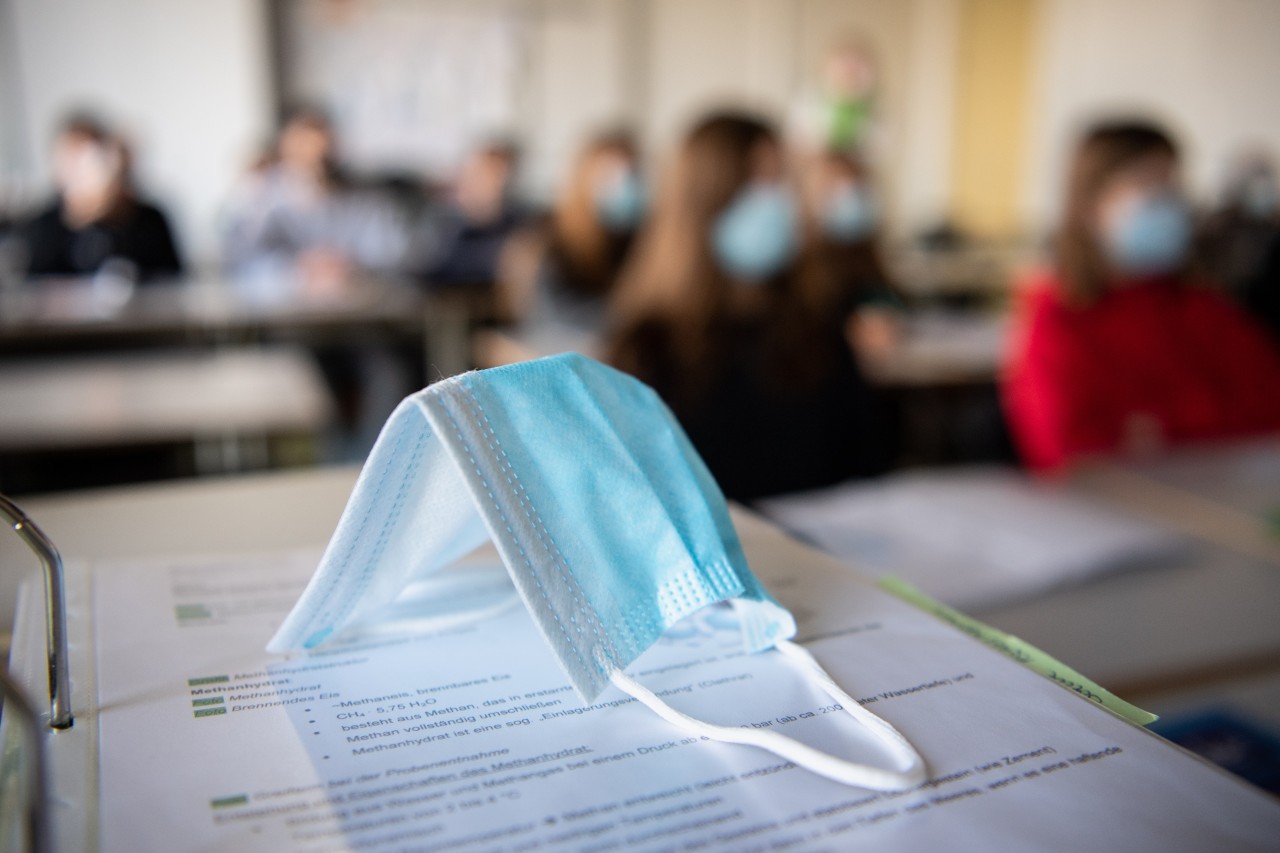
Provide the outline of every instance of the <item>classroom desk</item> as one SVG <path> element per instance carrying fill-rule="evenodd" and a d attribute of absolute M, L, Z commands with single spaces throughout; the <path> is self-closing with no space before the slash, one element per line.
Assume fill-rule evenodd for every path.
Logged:
<path fill-rule="evenodd" d="M 1135 702 L 1203 696 L 1233 684 L 1268 692 L 1280 683 L 1280 565 L 1212 543 L 1192 550 L 1170 565 L 1104 577 L 1015 604 L 977 612 L 979 617 L 1040 647 Z M 24 507 L 53 539 L 69 561 L 201 552 L 219 555 L 322 545 L 332 531 L 358 472 L 352 466 L 123 488 L 33 499 Z M 13 536 L 0 540 L 0 563 L 29 560 Z M 0 598 L 0 612 L 7 621 L 12 608 Z M 1280 703 L 1270 716 L 1280 725 Z M 739 511 L 738 519 L 754 517 Z"/>
<path fill-rule="evenodd" d="M 991 384 L 995 380 L 1002 357 L 1010 320 L 1006 315 L 977 312 L 955 312 L 925 311 L 908 314 L 903 321 L 902 337 L 898 344 L 881 359 L 865 364 L 864 369 L 871 382 L 885 387 L 918 388 Z"/>
<path fill-rule="evenodd" d="M 926 311 L 905 316 L 901 341 L 881 359 L 864 366 L 868 378 L 877 385 L 904 389 L 955 386 L 988 385 L 995 381 L 1010 323 L 1005 315 L 977 312 Z M 479 366 L 491 367 L 571 351 L 595 357 L 600 356 L 601 344 L 598 334 L 569 324 L 549 322 L 504 329 L 488 329 L 476 335 L 472 356 Z"/>
<path fill-rule="evenodd" d="M 1275 535 L 1280 525 L 1280 439 L 1263 438 L 1236 443 L 1183 449 L 1172 455 L 1085 470 L 1075 479 L 1083 486 L 1101 494 L 1124 491 L 1148 513 L 1173 518 L 1184 525 L 1199 517 L 1207 521 L 1202 527 L 1207 536 L 1212 530 L 1224 536 L 1247 533 L 1262 534 L 1276 548 L 1269 555 L 1280 562 L 1280 541 Z M 1242 536 L 1230 540 L 1240 545 Z"/>
<path fill-rule="evenodd" d="M 902 436 L 899 450 L 905 465 L 933 465 L 1004 457 L 1008 454 L 995 398 L 995 385 L 1010 321 L 1002 314 L 930 311 L 911 313 L 903 319 L 903 335 L 894 348 L 873 361 L 864 361 L 862 369 L 869 382 L 883 390 L 890 409 L 896 413 Z M 544 322 L 509 328 L 479 330 L 472 339 L 472 360 L 478 367 L 492 367 L 570 351 L 600 359 L 602 346 L 597 333 L 565 323 Z M 967 425 L 963 430 L 953 428 L 958 422 Z"/>
<path fill-rule="evenodd" d="M 219 277 L 195 277 L 172 283 L 131 287 L 110 281 L 78 279 L 25 281 L 20 287 L 0 289 L 0 353 L 20 354 L 148 343 L 220 344 L 267 338 L 312 342 L 347 337 L 363 332 L 420 338 L 429 377 L 465 371 L 468 358 L 466 335 L 471 309 L 465 299 L 427 295 L 403 281 L 359 277 L 325 293 L 288 289 L 264 296 Z"/>
<path fill-rule="evenodd" d="M 983 620 L 1049 651 L 1127 699 L 1159 714 L 1175 705 L 1207 704 L 1235 689 L 1280 698 L 1280 566 L 1211 546 L 1199 549 L 1158 566 L 1115 574 L 1025 601 L 974 611 Z M 1248 709 L 1280 731 L 1280 702 L 1250 702 Z"/>
<path fill-rule="evenodd" d="M 180 482 L 104 489 L 22 500 L 23 508 L 51 538 L 67 562 L 199 553 L 219 556 L 322 546 L 332 533 L 359 472 L 353 465 L 211 478 Z M 7 637 L 11 630 L 18 578 L 36 568 L 33 557 L 15 535 L 0 536 L 0 565 L 7 567 L 0 582 L 0 631 Z"/>
<path fill-rule="evenodd" d="M 307 353 L 291 348 L 233 348 L 202 352 L 186 350 L 46 358 L 0 365 L 0 452 L 115 446 L 165 442 L 184 442 L 289 433 L 319 433 L 333 416 L 333 406 L 317 366 Z"/>
<path fill-rule="evenodd" d="M 916 244 L 896 247 L 886 254 L 886 260 L 895 281 L 903 292 L 917 302 L 940 302 L 974 304 L 990 304 L 1002 302 L 1008 295 L 1010 282 L 1020 270 L 1036 262 L 1041 252 L 1037 245 L 1023 241 L 1001 242 L 984 242 L 946 248 L 926 247 Z"/>
<path fill-rule="evenodd" d="M 1215 704 L 1234 704 L 1280 733 L 1280 556 L 1277 514 L 1280 509 L 1280 439 L 1268 437 L 1236 443 L 1184 449 L 1160 458 L 1087 467 L 1075 474 L 1072 485 L 1097 499 L 1179 529 L 1202 543 L 1198 554 L 1189 556 L 1185 565 L 1170 568 L 1161 586 L 1127 591 L 1119 585 L 1110 598 L 1095 605 L 1098 616 L 1120 620 L 1133 613 L 1147 614 L 1145 619 L 1125 632 L 1137 638 L 1143 623 L 1160 620 L 1185 629 L 1181 631 L 1152 630 L 1143 640 L 1148 669 L 1117 675 L 1117 684 L 1146 699 L 1156 712 L 1167 713 Z M 1065 602 L 1055 618 L 1029 607 L 1001 615 L 1011 624 L 1063 617 L 1070 604 Z M 1159 657 L 1178 654 L 1183 664 L 1175 669 L 1163 670 Z"/>
<path fill-rule="evenodd" d="M 602 355 L 602 343 L 597 333 L 566 324 L 552 323 L 477 330 L 472 341 L 472 359 L 479 368 L 487 368 L 522 362 L 566 352 L 576 352 L 597 359 Z"/>
<path fill-rule="evenodd" d="M 95 279 L 55 279 L 26 281 L 21 287 L 0 291 L 0 342 L 12 343 L 53 338 L 107 340 L 112 338 L 178 334 L 208 334 L 257 328 L 306 328 L 341 324 L 415 321 L 424 300 L 420 294 L 398 283 L 374 279 L 357 279 L 331 293 L 286 292 L 262 297 L 229 281 L 212 277 L 196 277 L 171 283 L 150 284 L 133 287 Z"/>
<path fill-rule="evenodd" d="M 126 488 L 32 500 L 24 507 L 60 547 L 68 563 L 167 555 L 236 555 L 301 547 L 314 548 L 325 541 L 343 507 L 357 472 L 352 467 L 207 480 L 191 483 Z M 742 510 L 734 510 L 734 519 L 747 551 L 765 563 L 782 565 L 797 549 L 774 528 Z M 97 781 L 93 775 L 64 775 L 59 778 L 59 790 L 66 803 L 97 803 L 92 792 Z M 0 541 L 0 565 L 18 567 L 19 561 L 34 562 L 13 536 Z M 97 736 L 88 719 L 70 732 L 68 744 Z M 76 752 L 64 750 L 63 771 L 76 759 Z M 194 845 L 193 836 L 183 836 L 183 843 Z M 1034 737 L 1048 737 L 1049 732 L 1037 730 Z M 82 814 L 93 814 L 94 806 L 86 806 Z M 1119 820 L 1122 813 L 1113 813 L 1108 819 Z M 1241 789 L 1240 801 L 1249 793 Z"/>
<path fill-rule="evenodd" d="M 1068 480 L 1040 484 L 1036 489 L 1101 510 L 1123 523 L 1148 521 L 1179 536 L 1182 544 L 1147 558 L 1141 567 L 1124 566 L 1069 585 L 971 604 L 965 609 L 994 626 L 1037 645 L 1126 698 L 1155 712 L 1233 701 L 1280 733 L 1280 543 L 1273 516 L 1280 504 L 1280 440 L 1265 440 L 1209 449 L 1184 450 L 1159 460 L 1136 463 L 1102 463 L 1081 469 Z M 979 511 L 993 468 L 923 470 L 850 486 L 824 498 L 799 498 L 775 508 L 797 531 L 806 532 L 806 518 L 815 519 L 807 533 L 865 569 L 895 573 L 895 557 L 910 580 L 913 560 L 929 559 L 924 576 L 965 572 L 966 558 L 956 545 L 932 558 L 913 555 L 911 524 L 899 524 L 900 518 L 936 519 L 942 536 L 965 536 L 955 524 L 993 523 L 992 533 L 1019 522 L 1018 509 L 1011 505 L 1008 520 Z M 1028 492 L 1028 531 L 1044 528 L 1047 508 Z M 895 515 L 876 530 L 868 506 L 892 506 Z M 975 555 L 997 542 L 975 529 L 970 547 Z M 1063 529 L 1071 529 L 1070 513 L 1064 504 Z M 1046 555 L 1029 554 L 1029 566 Z M 809 516 L 800 515 L 807 499 Z"/>

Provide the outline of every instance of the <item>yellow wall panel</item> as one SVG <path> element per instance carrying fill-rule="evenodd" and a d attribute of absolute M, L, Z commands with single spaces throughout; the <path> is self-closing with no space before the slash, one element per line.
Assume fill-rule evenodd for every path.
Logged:
<path fill-rule="evenodd" d="M 952 179 L 952 213 L 959 226 L 985 238 L 1017 236 L 1021 230 L 1021 200 L 1029 121 L 1028 112 L 1039 0 L 960 0 Z"/>

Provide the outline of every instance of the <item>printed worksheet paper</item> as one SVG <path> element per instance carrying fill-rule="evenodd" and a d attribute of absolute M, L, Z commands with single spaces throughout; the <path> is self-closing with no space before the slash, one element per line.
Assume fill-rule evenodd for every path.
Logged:
<path fill-rule="evenodd" d="M 108 853 L 186 850 L 280 851 L 731 850 L 1138 849 L 1268 849 L 1280 835 L 1280 804 L 868 585 L 798 547 L 751 555 L 755 570 L 801 621 L 801 639 L 851 695 L 902 731 L 928 761 L 929 781 L 905 794 L 878 793 L 832 783 L 758 749 L 690 738 L 613 688 L 583 708 L 491 554 L 474 558 L 394 609 L 381 623 L 315 653 L 283 657 L 261 651 L 316 565 L 316 553 L 100 567 L 94 582 L 99 699 L 101 848 Z M 871 763 L 884 760 L 873 740 L 775 653 L 744 655 L 730 609 L 716 607 L 694 614 L 628 669 L 679 709 L 715 722 L 772 728 L 838 754 Z"/>

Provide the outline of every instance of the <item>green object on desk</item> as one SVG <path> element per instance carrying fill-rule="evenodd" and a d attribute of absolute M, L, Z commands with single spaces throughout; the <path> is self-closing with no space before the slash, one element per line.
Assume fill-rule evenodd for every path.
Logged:
<path fill-rule="evenodd" d="M 1146 726 L 1158 719 L 1157 715 L 1147 712 L 1116 696 L 1080 673 L 1018 637 L 1008 634 L 961 613 L 931 598 L 901 579 L 886 574 L 877 581 L 881 588 L 908 603 L 935 616 L 1042 675 L 1135 725 Z"/>
<path fill-rule="evenodd" d="M 1273 507 L 1267 514 L 1267 527 L 1271 535 L 1276 537 L 1280 537 L 1280 507 Z"/>

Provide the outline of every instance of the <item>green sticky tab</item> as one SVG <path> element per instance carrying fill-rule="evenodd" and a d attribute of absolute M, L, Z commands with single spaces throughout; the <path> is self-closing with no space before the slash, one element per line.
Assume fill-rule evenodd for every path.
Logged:
<path fill-rule="evenodd" d="M 1270 534 L 1274 536 L 1280 537 L 1280 507 L 1273 507 L 1267 514 L 1267 523 Z"/>
<path fill-rule="evenodd" d="M 205 605 L 201 604 L 181 604 L 175 606 L 175 612 L 176 618 L 180 621 L 187 621 L 212 618 L 213 614 L 211 610 Z"/>
<path fill-rule="evenodd" d="M 221 683 L 229 683 L 230 679 L 228 675 L 219 675 L 215 676 L 201 677 L 188 679 L 188 683 L 189 687 L 193 687 Z"/>
<path fill-rule="evenodd" d="M 219 705 L 224 703 L 224 697 L 220 696 L 211 697 L 194 699 L 192 699 L 192 707 L 198 707 L 214 705 Z"/>
<path fill-rule="evenodd" d="M 226 708 L 224 707 L 213 707 L 196 710 L 193 713 L 196 718 L 220 715 L 227 713 Z"/>
<path fill-rule="evenodd" d="M 957 611 L 931 598 L 901 579 L 891 576 L 883 576 L 878 583 L 881 588 L 912 605 L 942 620 L 991 647 L 1007 655 L 1025 666 L 1136 725 L 1146 726 L 1157 720 L 1158 716 L 1143 710 L 1121 699 L 1073 669 L 1019 638 L 996 629 Z"/>
<path fill-rule="evenodd" d="M 248 796 L 240 793 L 239 795 L 229 796 L 216 799 L 210 801 L 210 808 L 217 809 L 231 807 L 247 804 L 249 800 Z"/>

